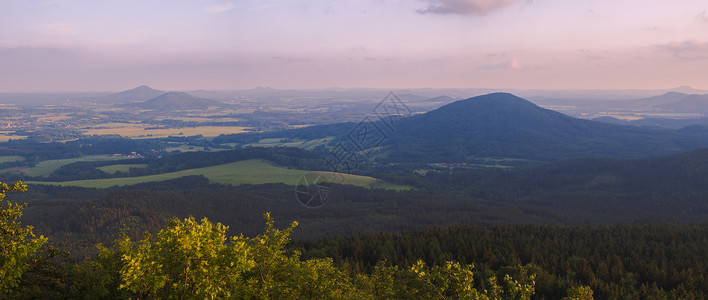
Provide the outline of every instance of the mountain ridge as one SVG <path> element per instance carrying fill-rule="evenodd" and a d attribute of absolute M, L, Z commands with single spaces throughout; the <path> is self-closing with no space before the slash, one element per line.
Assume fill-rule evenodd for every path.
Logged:
<path fill-rule="evenodd" d="M 555 111 L 542 108 L 524 99 L 508 93 L 493 93 L 450 103 L 427 113 L 398 119 L 393 130 L 382 133 L 386 136 L 370 153 L 372 159 L 384 162 L 415 163 L 450 162 L 461 162 L 488 157 L 550 161 L 570 158 L 591 157 L 622 158 L 637 158 L 672 154 L 708 146 L 708 140 L 682 134 L 672 130 L 647 129 L 630 126 L 609 124 L 588 120 L 574 118 Z M 242 134 L 233 136 L 233 141 L 259 138 L 282 137 L 297 138 L 305 140 L 335 136 L 339 137 L 327 145 L 333 147 L 338 143 L 349 143 L 347 136 L 356 125 L 333 124 L 262 134 Z M 386 130 L 386 125 L 378 122 L 376 127 Z M 228 140 L 229 136 L 221 136 L 220 141 Z"/>
<path fill-rule="evenodd" d="M 606 157 L 629 158 L 645 156 L 670 154 L 692 149 L 692 139 L 671 132 L 608 124 L 571 117 L 558 112 L 542 108 L 524 99 L 508 93 L 493 93 L 454 102 L 427 113 L 400 120 L 397 130 L 386 144 L 395 150 L 387 156 L 401 158 L 410 156 L 410 152 L 419 152 L 410 157 L 412 161 L 423 158 L 427 161 L 434 160 L 463 161 L 473 157 L 503 157 L 542 160 L 551 160 L 580 157 Z M 708 140 L 701 143 L 695 143 L 695 148 L 708 145 Z"/>

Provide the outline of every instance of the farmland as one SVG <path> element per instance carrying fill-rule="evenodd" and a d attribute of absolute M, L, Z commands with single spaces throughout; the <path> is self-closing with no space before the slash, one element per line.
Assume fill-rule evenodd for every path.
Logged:
<path fill-rule="evenodd" d="M 20 156 L 12 155 L 14 156 L 0 156 L 0 163 L 13 162 L 20 161 L 24 161 L 25 159 L 24 157 Z"/>
<path fill-rule="evenodd" d="M 97 169 L 110 174 L 114 174 L 118 172 L 129 172 L 131 168 L 146 168 L 148 164 L 119 164 L 115 165 L 111 165 L 99 167 L 97 167 Z"/>
<path fill-rule="evenodd" d="M 177 127 L 179 128 L 156 128 L 152 129 L 149 124 L 135 123 L 106 123 L 80 129 L 83 135 L 104 135 L 117 134 L 124 137 L 135 138 L 158 138 L 172 136 L 191 136 L 200 135 L 210 137 L 217 136 L 223 134 L 232 134 L 245 132 L 248 127 L 239 127 L 235 126 L 231 127 L 221 126 Z"/>
<path fill-rule="evenodd" d="M 80 180 L 61 182 L 49 182 L 27 181 L 26 184 L 42 184 L 96 188 L 106 188 L 114 186 L 122 186 L 148 182 L 155 182 L 168 180 L 191 175 L 202 175 L 208 178 L 211 182 L 216 183 L 238 185 L 247 184 L 282 183 L 295 185 L 300 177 L 310 171 L 290 169 L 278 166 L 268 161 L 259 159 L 253 159 L 214 166 L 146 176 L 113 178 L 107 179 Z M 343 183 L 372 188 L 377 188 L 397 190 L 407 190 L 409 187 L 378 182 L 374 177 L 343 174 Z M 325 174 L 333 174 L 330 172 L 319 172 Z M 114 171 L 116 166 L 111 166 Z"/>
<path fill-rule="evenodd" d="M 119 160 L 127 158 L 123 156 L 103 155 L 88 155 L 78 158 L 48 160 L 40 162 L 35 166 L 26 170 L 25 174 L 29 176 L 49 176 L 53 172 L 63 166 L 73 163 L 83 161 L 92 161 L 115 160 Z"/>

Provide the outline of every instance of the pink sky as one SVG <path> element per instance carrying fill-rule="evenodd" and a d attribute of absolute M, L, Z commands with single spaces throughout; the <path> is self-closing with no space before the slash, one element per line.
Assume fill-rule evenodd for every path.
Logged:
<path fill-rule="evenodd" d="M 75 91 L 118 91 L 145 84 L 164 90 L 213 89 L 245 89 L 260 85 L 282 88 L 370 87 L 381 88 L 449 87 L 464 88 L 611 89 L 659 89 L 687 85 L 701 89 L 708 88 L 708 1 L 675 1 L 451 0 L 313 0 L 309 1 L 229 0 L 127 0 L 116 1 L 40 0 L 2 0 L 0 4 L 0 92 Z"/>

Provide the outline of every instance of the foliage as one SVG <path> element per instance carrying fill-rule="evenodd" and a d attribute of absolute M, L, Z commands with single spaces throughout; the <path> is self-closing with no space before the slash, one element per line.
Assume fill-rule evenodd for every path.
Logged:
<path fill-rule="evenodd" d="M 227 243 L 226 233 L 227 227 L 219 223 L 214 224 L 205 219 L 200 224 L 193 218 L 188 218 L 183 221 L 174 218 L 167 227 L 159 232 L 154 242 L 150 241 L 149 235 L 135 245 L 128 237 L 123 237 L 118 243 L 118 251 L 123 254 L 121 258 L 122 266 L 120 272 L 122 282 L 120 287 L 142 298 L 184 298 L 185 296 L 203 299 L 223 298 L 232 296 L 233 288 L 238 286 L 243 272 L 253 268 L 254 262 L 248 258 L 249 252 L 243 239 L 233 238 Z"/>
<path fill-rule="evenodd" d="M 420 262 L 410 268 L 402 268 L 381 263 L 373 274 L 354 273 L 343 267 L 336 267 L 330 258 L 301 259 L 299 251 L 285 250 L 297 221 L 284 229 L 277 229 L 270 214 L 265 214 L 266 224 L 265 232 L 253 238 L 241 236 L 226 238 L 227 227 L 204 219 L 199 223 L 192 217 L 182 220 L 174 219 L 153 238 L 149 236 L 136 243 L 125 236 L 116 241 L 115 249 L 102 248 L 100 255 L 77 266 L 72 274 L 74 283 L 70 290 L 73 298 L 120 298 L 163 299 L 171 298 L 204 299 L 226 298 L 253 299 L 371 299 L 398 298 L 435 299 L 457 298 L 470 299 L 528 299 L 533 293 L 534 275 L 521 272 L 513 278 L 506 273 L 503 285 L 497 285 L 496 276 L 491 276 L 484 284 L 487 289 L 477 290 L 471 266 L 449 261 L 443 266 L 429 267 Z"/>
<path fill-rule="evenodd" d="M 10 289 L 17 286 L 19 277 L 30 267 L 30 258 L 37 250 L 41 246 L 48 240 L 42 236 L 36 237 L 32 231 L 32 226 L 22 227 L 18 219 L 22 216 L 22 211 L 27 204 L 14 204 L 4 199 L 7 192 L 16 191 L 26 191 L 26 186 L 19 181 L 10 186 L 3 182 L 0 182 L 0 292 Z"/>
<path fill-rule="evenodd" d="M 463 265 L 475 263 L 475 278 L 478 283 L 494 275 L 501 284 L 506 274 L 523 284 L 529 284 L 520 279 L 534 275 L 536 299 L 560 299 L 568 294 L 589 297 L 587 291 L 592 290 L 595 297 L 602 299 L 633 298 L 638 299 L 688 298 L 701 299 L 708 297 L 708 252 L 702 250 L 708 248 L 708 224 L 702 224 L 583 226 L 534 226 L 530 225 L 472 226 L 452 226 L 394 233 L 360 234 L 312 241 L 296 241 L 292 247 L 301 251 L 304 259 L 330 257 L 337 266 L 350 266 L 358 272 L 378 272 L 382 261 L 401 266 L 413 264 L 420 260 L 431 266 L 445 266 L 446 261 L 456 261 Z M 477 290 L 485 289 L 483 285 L 476 285 Z"/>
<path fill-rule="evenodd" d="M 587 286 L 579 286 L 571 288 L 567 291 L 567 296 L 562 299 L 564 300 L 590 300 L 594 299 L 593 296 L 593 292 L 591 288 Z"/>
<path fill-rule="evenodd" d="M 418 279 L 428 291 L 428 297 L 432 294 L 438 296 L 443 299 L 453 298 L 462 299 L 529 299 L 534 293 L 534 275 L 524 276 L 525 282 L 520 283 L 512 278 L 509 274 L 504 275 L 503 280 L 503 285 L 499 285 L 495 276 L 489 277 L 485 283 L 485 289 L 481 290 L 476 289 L 475 286 L 473 269 L 474 265 L 463 266 L 458 262 L 447 261 L 443 266 L 427 267 L 424 261 L 420 260 L 410 268 Z"/>

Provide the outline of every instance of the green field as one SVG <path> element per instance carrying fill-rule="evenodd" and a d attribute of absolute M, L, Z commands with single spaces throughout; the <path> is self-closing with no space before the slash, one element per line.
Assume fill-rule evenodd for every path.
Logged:
<path fill-rule="evenodd" d="M 53 172 L 63 166 L 69 164 L 81 161 L 95 161 L 112 160 L 116 160 L 127 159 L 121 156 L 103 155 L 90 155 L 77 158 L 65 159 L 49 160 L 40 162 L 34 167 L 27 170 L 26 175 L 31 176 L 49 176 Z"/>
<path fill-rule="evenodd" d="M 24 161 L 25 159 L 24 157 L 20 156 L 0 156 L 0 163 L 12 162 L 19 161 Z"/>
<path fill-rule="evenodd" d="M 335 137 L 325 137 L 327 138 L 316 139 L 307 141 L 303 140 L 291 139 L 289 142 L 287 138 L 275 138 L 261 139 L 257 143 L 253 143 L 242 145 L 245 147 L 249 146 L 254 147 L 298 147 L 303 149 L 310 150 L 314 149 L 316 146 L 323 145 L 335 139 Z"/>
<path fill-rule="evenodd" d="M 148 164 L 119 164 L 115 165 L 111 165 L 99 167 L 96 168 L 106 173 L 113 174 L 119 172 L 129 172 L 131 168 L 146 168 Z"/>
<path fill-rule="evenodd" d="M 190 175 L 203 175 L 214 183 L 231 184 L 235 185 L 246 184 L 281 183 L 296 185 L 301 176 L 313 171 L 288 169 L 260 159 L 254 159 L 208 167 L 185 170 L 168 173 L 134 177 L 70 181 L 64 182 L 49 182 L 29 181 L 25 184 L 43 184 L 97 188 L 105 188 L 116 186 L 132 185 L 140 183 L 162 181 Z M 396 190 L 409 190 L 411 187 L 378 182 L 374 177 L 342 174 L 340 183 L 349 184 L 371 188 L 378 188 Z M 333 172 L 317 172 L 331 176 Z"/>

